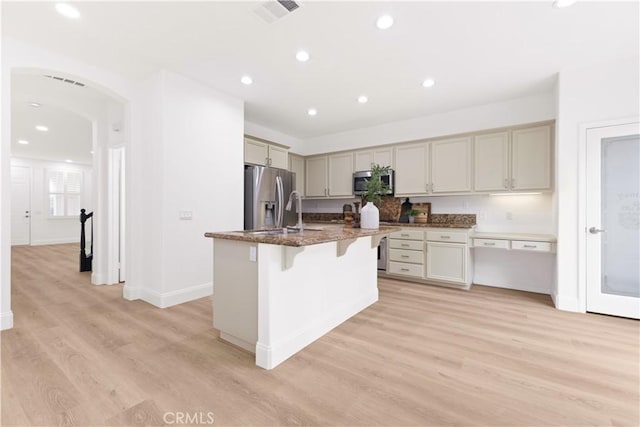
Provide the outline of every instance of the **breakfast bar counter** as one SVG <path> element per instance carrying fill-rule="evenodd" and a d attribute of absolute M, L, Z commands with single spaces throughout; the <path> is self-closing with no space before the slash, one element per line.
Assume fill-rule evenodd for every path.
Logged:
<path fill-rule="evenodd" d="M 213 327 L 219 330 L 221 339 L 255 353 L 256 365 L 266 369 L 272 369 L 328 332 L 378 300 L 377 277 L 377 248 L 381 238 L 398 229 L 394 227 L 381 227 L 375 230 L 345 228 L 340 225 L 309 225 L 302 233 L 283 233 L 277 230 L 244 231 L 206 233 L 213 241 L 214 251 L 213 262 L 214 276 L 213 289 Z"/>

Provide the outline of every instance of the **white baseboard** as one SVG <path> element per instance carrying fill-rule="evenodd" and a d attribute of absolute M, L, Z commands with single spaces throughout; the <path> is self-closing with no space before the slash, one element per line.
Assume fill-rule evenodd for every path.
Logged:
<path fill-rule="evenodd" d="M 203 284 L 197 285 L 186 288 L 164 293 L 159 293 L 155 291 L 143 288 L 138 288 L 125 285 L 123 289 L 123 297 L 128 300 L 142 299 L 142 300 L 160 308 L 165 308 L 191 301 L 212 295 L 213 291 L 213 284 L 211 282 Z"/>
<path fill-rule="evenodd" d="M 578 299 L 575 297 L 569 297 L 556 294 L 551 294 L 552 299 L 556 308 L 560 310 L 574 312 L 585 312 L 580 309 L 580 305 Z"/>
<path fill-rule="evenodd" d="M 12 311 L 7 311 L 9 312 L 0 313 L 0 330 L 5 330 L 13 328 L 13 315 Z"/>
<path fill-rule="evenodd" d="M 72 237 L 74 238 L 63 238 L 49 239 L 45 239 L 35 240 L 31 242 L 31 246 L 49 245 L 58 244 L 80 243 L 80 240 L 76 237 Z"/>
<path fill-rule="evenodd" d="M 507 285 L 491 283 L 482 283 L 474 281 L 473 284 L 476 285 L 509 289 L 521 291 L 551 295 L 551 290 L 547 288 L 537 287 L 533 285 L 532 286 L 524 285 Z"/>
<path fill-rule="evenodd" d="M 339 308 L 323 318 L 317 320 L 311 325 L 303 330 L 299 330 L 289 336 L 270 346 L 257 342 L 255 347 L 256 357 L 256 365 L 266 369 L 272 369 L 305 347 L 318 339 L 333 329 L 369 306 L 378 301 L 378 293 L 376 288 L 374 293 L 370 294 L 351 304 Z"/>

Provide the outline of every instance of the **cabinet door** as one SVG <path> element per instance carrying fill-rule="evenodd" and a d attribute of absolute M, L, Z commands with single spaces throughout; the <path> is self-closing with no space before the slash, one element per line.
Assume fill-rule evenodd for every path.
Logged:
<path fill-rule="evenodd" d="M 269 154 L 269 160 L 270 158 L 269 166 L 271 167 L 283 169 L 288 169 L 289 165 L 288 158 L 288 150 L 282 147 L 274 146 L 275 145 L 270 145 L 268 150 Z"/>
<path fill-rule="evenodd" d="M 299 192 L 304 196 L 305 194 L 305 164 L 304 159 L 300 156 L 289 154 L 289 171 L 296 173 L 295 185 L 295 189 Z"/>
<path fill-rule="evenodd" d="M 359 151 L 354 153 L 354 171 L 366 171 L 371 170 L 372 164 L 373 166 L 374 160 L 373 151 Z"/>
<path fill-rule="evenodd" d="M 353 195 L 353 153 L 342 153 L 344 154 L 331 155 L 328 159 L 328 180 L 329 184 L 328 189 L 328 194 L 331 196 L 349 196 Z"/>
<path fill-rule="evenodd" d="M 426 275 L 427 279 L 440 280 L 459 283 L 466 283 L 466 279 L 467 246 L 463 244 L 432 242 L 427 242 L 427 264 Z"/>
<path fill-rule="evenodd" d="M 431 165 L 432 169 L 431 186 L 432 193 L 466 192 L 471 191 L 471 137 L 465 137 L 456 139 L 436 141 L 431 143 Z"/>
<path fill-rule="evenodd" d="M 546 125 L 532 128 L 515 130 L 512 133 L 512 175 L 511 184 L 512 190 L 520 190 L 551 189 L 551 126 Z"/>
<path fill-rule="evenodd" d="M 475 172 L 474 191 L 505 191 L 509 189 L 508 174 L 508 164 L 509 158 L 508 154 L 509 138 L 508 132 L 502 132 L 498 133 L 481 135 L 476 136 L 474 142 L 474 168 Z"/>
<path fill-rule="evenodd" d="M 308 158 L 305 161 L 305 193 L 307 197 L 323 197 L 327 196 L 327 157 L 324 156 Z"/>
<path fill-rule="evenodd" d="M 268 151 L 269 145 L 263 142 L 245 138 L 244 143 L 244 159 L 245 163 L 249 163 L 259 165 L 266 165 L 268 161 Z"/>
<path fill-rule="evenodd" d="M 403 145 L 395 147 L 395 191 L 396 195 L 424 194 L 428 192 L 428 159 L 429 161 L 428 143 L 421 143 L 417 144 Z"/>
<path fill-rule="evenodd" d="M 381 166 L 387 166 L 392 167 L 393 163 L 392 164 L 393 155 L 392 157 L 393 150 L 390 146 L 382 148 L 370 150 L 356 151 L 354 154 L 354 171 L 366 171 L 371 170 L 374 164 L 377 164 Z"/>

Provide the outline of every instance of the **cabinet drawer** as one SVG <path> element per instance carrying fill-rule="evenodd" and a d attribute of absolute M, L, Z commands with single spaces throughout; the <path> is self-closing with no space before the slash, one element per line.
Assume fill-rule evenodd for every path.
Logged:
<path fill-rule="evenodd" d="M 481 239 L 475 238 L 477 239 L 473 239 L 473 247 L 482 247 L 502 249 L 509 249 L 509 240 L 491 239 Z"/>
<path fill-rule="evenodd" d="M 423 251 L 424 244 L 422 240 L 419 241 L 415 240 L 407 240 L 389 239 L 389 247 L 393 249 L 406 249 L 418 251 Z"/>
<path fill-rule="evenodd" d="M 511 248 L 515 250 L 523 250 L 534 251 L 547 252 L 551 252 L 552 248 L 551 247 L 551 243 L 547 242 L 525 241 L 521 241 L 513 240 L 511 243 Z"/>
<path fill-rule="evenodd" d="M 430 241 L 453 242 L 454 243 L 466 243 L 468 239 L 467 238 L 467 233 L 463 232 L 448 231 L 444 230 L 440 231 L 430 230 L 432 231 L 427 231 L 427 240 Z"/>
<path fill-rule="evenodd" d="M 424 273 L 423 265 L 419 264 L 410 264 L 399 262 L 395 262 L 391 261 L 389 264 L 389 272 L 394 274 L 398 274 L 416 277 L 422 278 Z"/>
<path fill-rule="evenodd" d="M 402 230 L 400 231 L 394 232 L 390 234 L 390 238 L 394 239 L 417 240 L 424 240 L 424 231 L 420 230 Z"/>
<path fill-rule="evenodd" d="M 389 259 L 392 261 L 397 261 L 411 263 L 420 264 L 424 264 L 424 253 L 421 251 L 417 251 L 398 249 L 389 249 Z"/>

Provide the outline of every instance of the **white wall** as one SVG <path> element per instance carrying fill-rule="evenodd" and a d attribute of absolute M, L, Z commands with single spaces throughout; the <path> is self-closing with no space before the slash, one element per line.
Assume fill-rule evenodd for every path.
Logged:
<path fill-rule="evenodd" d="M 46 169 L 52 169 L 77 172 L 82 172 L 83 180 L 82 192 L 80 196 L 81 207 L 89 212 L 93 211 L 92 188 L 92 167 L 87 165 L 72 164 L 14 157 L 11 161 L 11 166 L 28 166 L 31 171 L 31 195 L 30 199 L 31 217 L 31 245 L 40 245 L 64 243 L 74 243 L 80 241 L 80 229 L 79 214 L 71 218 L 51 218 L 48 214 L 48 194 L 46 180 Z M 87 238 L 89 238 L 89 231 L 87 227 Z"/>
<path fill-rule="evenodd" d="M 592 123 L 610 120 L 640 116 L 640 80 L 639 58 L 635 57 L 611 62 L 595 64 L 589 66 L 561 70 L 559 74 L 557 95 L 558 117 L 556 125 L 556 169 L 558 220 L 557 290 L 554 296 L 557 308 L 572 311 L 586 311 L 585 283 L 579 283 L 579 248 L 578 243 L 580 234 L 585 232 L 578 227 L 579 214 L 579 197 L 578 188 L 580 180 L 578 155 L 580 138 L 579 131 L 581 126 Z"/>
<path fill-rule="evenodd" d="M 300 145 L 299 154 L 307 155 L 360 148 L 377 145 L 396 143 L 475 131 L 555 119 L 556 111 L 554 94 L 550 92 L 533 96 L 515 99 L 503 102 L 471 107 L 444 113 L 402 121 L 387 123 L 372 127 L 318 137 L 304 140 Z"/>
<path fill-rule="evenodd" d="M 140 104 L 144 110 L 139 146 L 132 152 L 133 160 L 141 168 L 132 170 L 134 201 L 138 209 L 146 209 L 147 216 L 136 218 L 133 257 L 128 267 L 129 279 L 124 293 L 130 298 L 141 298 L 157 306 L 164 307 L 211 294 L 212 290 L 212 240 L 204 237 L 206 231 L 241 229 L 243 222 L 243 159 L 244 107 L 241 101 L 179 75 L 164 71 L 153 77 L 143 85 L 138 98 L 147 101 Z M 192 211 L 193 220 L 179 220 L 180 211 Z"/>

